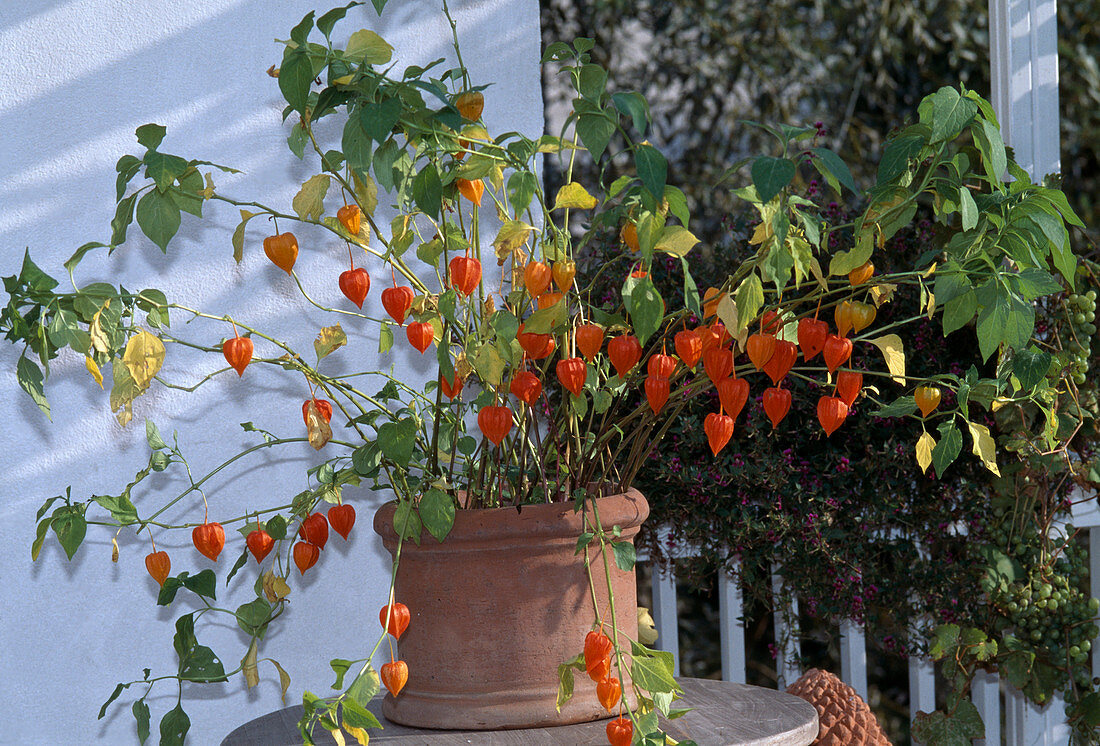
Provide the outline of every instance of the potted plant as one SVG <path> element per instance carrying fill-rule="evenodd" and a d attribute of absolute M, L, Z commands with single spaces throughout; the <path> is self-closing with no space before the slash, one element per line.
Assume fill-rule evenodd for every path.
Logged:
<path fill-rule="evenodd" d="M 214 470 L 239 468 L 248 454 L 307 441 L 319 453 L 309 487 L 282 504 L 240 515 L 213 515 L 177 440 L 147 420 L 149 464 L 119 496 L 55 496 L 42 505 L 33 554 L 53 532 L 71 559 L 92 521 L 139 533 L 188 532 L 200 556 L 173 557 L 152 545 L 145 563 L 165 606 L 185 590 L 206 606 L 175 621 L 176 674 L 118 685 L 107 704 L 132 684 L 149 683 L 132 707 L 140 736 L 150 731 L 148 696 L 159 681 L 216 682 L 238 673 L 252 686 L 264 637 L 335 532 L 347 539 L 355 523 L 355 486 L 394 494 L 374 521 L 394 559 L 389 598 L 378 599 L 380 631 L 373 651 L 358 660 L 334 660 L 337 696 L 303 695 L 302 739 L 310 743 L 315 726 L 349 732 L 364 743 L 377 721 L 365 705 L 385 685 L 385 713 L 405 723 L 464 728 L 463 713 L 436 711 L 438 701 L 474 692 L 480 701 L 522 693 L 521 716 L 498 710 L 471 714 L 485 727 L 519 727 L 611 715 L 609 743 L 661 742 L 659 715 L 676 716 L 671 657 L 639 642 L 633 594 L 634 535 L 648 508 L 631 486 L 636 473 L 689 399 L 713 389 L 720 405 L 702 421 L 713 454 L 726 448 L 752 392 L 776 429 L 793 407 L 812 409 L 826 435 L 841 427 L 857 397 L 881 398 L 880 416 L 927 417 L 939 406 L 936 385 L 966 385 L 975 409 L 1001 401 L 1041 401 L 1055 382 L 1044 373 L 1021 380 L 941 373 L 919 380 L 907 375 L 897 326 L 938 313 L 947 329 L 977 316 L 981 354 L 1013 369 L 1034 365 L 1030 302 L 1074 282 L 1075 257 L 1057 239 L 1073 216 L 1059 191 L 1033 185 L 1007 157 L 989 104 L 970 91 L 944 88 L 924 100 L 917 121 L 890 140 L 867 209 L 849 225 L 835 225 L 792 189 L 800 170 L 816 169 L 838 194 L 857 191 L 845 164 L 830 150 L 812 146 L 813 127 L 770 127 L 779 153 L 748 160 L 729 172 L 762 218 L 751 240 L 756 250 L 719 285 L 700 294 L 689 270 L 696 247 L 687 200 L 669 181 L 667 161 L 646 138 L 649 111 L 638 93 L 609 91 L 586 38 L 550 46 L 543 61 L 557 65 L 574 88 L 573 110 L 561 135 L 491 134 L 481 121 L 483 95 L 462 65 L 445 70 L 441 62 L 393 71 L 390 45 L 366 28 L 337 44 L 333 31 L 352 5 L 308 16 L 291 31 L 275 75 L 287 105 L 290 150 L 314 168 L 289 209 L 231 198 L 217 190 L 214 164 L 165 152 L 165 128 L 150 124 L 136 130 L 142 152 L 118 160 L 118 205 L 110 244 L 85 243 L 64 266 L 73 275 L 89 254 L 121 245 L 131 222 L 167 252 L 185 211 L 203 217 L 219 204 L 242 212 L 231 241 L 238 258 L 264 218 L 272 220 L 262 250 L 312 304 L 342 319 L 317 330 L 314 363 L 254 321 L 203 309 L 159 292 L 95 284 L 65 292 L 29 258 L 10 279 L 0 329 L 24 351 L 16 367 L 21 386 L 44 408 L 47 364 L 66 346 L 83 357 L 94 377 L 110 364 L 111 407 L 126 426 L 133 401 L 152 387 L 171 344 L 202 350 L 226 361 L 214 375 L 243 379 L 258 365 L 280 368 L 304 391 L 301 411 L 286 415 L 299 434 L 282 435 L 245 423 L 258 442 Z M 348 268 L 335 279 L 346 300 L 336 309 L 317 303 L 294 269 L 298 253 L 295 223 L 326 229 L 348 254 Z M 407 343 L 439 370 L 421 391 L 393 372 L 337 369 L 331 361 L 350 352 L 345 326 L 371 330 L 382 353 Z M 943 227 L 943 243 L 914 269 L 876 275 L 873 254 L 915 215 L 918 203 L 929 203 Z M 942 472 L 962 451 L 964 431 L 984 464 L 997 468 L 989 433 L 963 410 L 919 437 L 915 461 Z M 567 183 L 552 196 L 541 188 L 537 167 L 542 155 L 632 163 L 632 173 L 608 183 Z M 595 236 L 618 235 L 618 254 L 600 268 L 620 288 L 610 305 L 576 280 L 576 259 Z M 197 637 L 195 624 L 225 614 L 250 636 L 241 665 L 232 672 Z M 219 557 L 226 548 L 238 556 L 225 578 L 253 577 L 256 598 L 232 611 L 212 606 Z M 902 283 L 921 288 L 919 309 L 888 325 L 875 324 L 876 312 Z M 132 499 L 134 486 L 169 468 L 188 474 L 184 493 Z M 673 257 L 683 269 L 682 298 L 664 299 L 649 275 L 658 257 Z M 493 614 L 534 580 L 560 583 L 531 594 L 532 617 Z M 181 743 L 190 725 L 181 702 L 161 718 L 162 743 Z M 883 366 L 860 373 L 845 366 L 856 344 L 879 350 Z M 549 663 L 528 664 L 524 631 L 552 639 Z M 790 377 L 813 378 L 825 388 L 814 401 L 791 401 Z M 325 142 L 315 124 L 339 120 L 339 142 Z M 476 621 L 450 623 L 459 605 L 471 605 Z M 370 658 L 384 646 L 390 660 L 375 673 Z M 190 504 L 186 518 L 165 520 L 164 512 Z M 382 198 L 393 202 L 392 218 L 383 222 Z"/>

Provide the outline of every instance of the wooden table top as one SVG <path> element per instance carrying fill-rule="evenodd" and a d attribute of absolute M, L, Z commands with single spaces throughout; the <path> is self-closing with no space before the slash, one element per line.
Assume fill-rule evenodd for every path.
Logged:
<path fill-rule="evenodd" d="M 676 705 L 695 708 L 680 719 L 662 723 L 667 734 L 677 740 L 693 739 L 701 746 L 805 746 L 813 742 L 818 732 L 817 714 L 812 705 L 792 695 L 770 689 L 714 680 L 683 678 L 678 680 L 684 690 L 684 698 Z M 381 697 L 376 697 L 368 707 L 385 725 L 383 731 L 370 731 L 371 744 L 391 746 L 552 746 L 606 746 L 605 720 L 582 724 L 540 729 L 497 731 L 451 731 L 416 729 L 390 723 L 381 717 Z M 303 711 L 300 705 L 265 715 L 237 728 L 223 740 L 222 746 L 296 746 L 302 742 L 296 727 Z M 336 743 L 326 731 L 318 727 L 313 735 L 316 742 L 327 746 Z"/>

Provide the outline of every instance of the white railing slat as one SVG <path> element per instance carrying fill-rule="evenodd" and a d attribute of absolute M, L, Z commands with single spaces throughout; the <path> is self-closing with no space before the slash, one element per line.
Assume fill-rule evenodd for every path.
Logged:
<path fill-rule="evenodd" d="M 720 623 L 720 641 L 722 674 L 723 680 L 739 683 L 746 683 L 747 672 L 746 645 L 743 600 L 743 594 L 739 578 L 732 577 L 729 573 L 719 572 L 718 588 Z"/>
<path fill-rule="evenodd" d="M 791 597 L 787 606 L 780 609 L 780 600 L 783 596 L 783 580 L 777 569 L 773 566 L 772 571 L 773 610 L 776 650 L 777 685 L 779 690 L 784 690 L 800 676 L 801 634 L 798 619 L 798 603 L 796 598 Z"/>
<path fill-rule="evenodd" d="M 974 746 L 1000 746 L 1001 742 L 1000 731 L 1000 688 L 999 677 L 995 674 L 979 671 L 975 676 L 972 686 L 971 698 L 979 713 L 985 726 L 985 738 L 974 740 Z"/>
<path fill-rule="evenodd" d="M 676 584 L 675 575 L 672 569 L 661 570 L 654 566 L 652 574 L 653 616 L 658 635 L 656 646 L 658 649 L 672 653 L 674 661 L 674 676 L 680 676 L 680 666 Z"/>
<path fill-rule="evenodd" d="M 868 699 L 868 680 L 865 632 L 862 625 L 850 620 L 843 620 L 840 625 L 840 649 L 841 679 L 852 687 L 866 703 Z"/>
<path fill-rule="evenodd" d="M 909 657 L 909 675 L 910 717 L 911 721 L 920 712 L 931 712 L 935 710 L 935 682 L 933 662 L 925 657 L 914 654 Z"/>

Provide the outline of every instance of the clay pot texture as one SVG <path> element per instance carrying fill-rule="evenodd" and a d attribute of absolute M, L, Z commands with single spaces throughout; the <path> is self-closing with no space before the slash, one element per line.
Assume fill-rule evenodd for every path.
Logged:
<path fill-rule="evenodd" d="M 425 531 L 419 545 L 405 540 L 396 579 L 396 599 L 410 607 L 411 623 L 399 642 L 399 655 L 409 666 L 408 682 L 398 697 L 385 696 L 382 714 L 393 722 L 414 727 L 449 729 L 503 729 L 563 725 L 609 717 L 596 698 L 595 683 L 582 671 L 575 671 L 574 696 L 557 712 L 558 665 L 582 653 L 585 636 L 596 621 L 582 555 L 574 554 L 583 519 L 570 502 L 484 510 L 458 510 L 451 534 L 441 544 Z M 597 499 L 602 526 L 620 526 L 623 539 L 632 541 L 650 509 L 642 494 L 634 490 Z M 619 630 L 637 640 L 636 573 L 620 571 L 609 556 Z M 394 503 L 389 503 L 377 511 L 373 526 L 392 555 L 398 538 L 393 529 Z M 592 550 L 592 568 L 598 602 L 604 619 L 610 615 L 602 559 Z M 624 678 L 614 666 L 612 675 Z M 622 687 L 629 692 L 629 678 Z"/>

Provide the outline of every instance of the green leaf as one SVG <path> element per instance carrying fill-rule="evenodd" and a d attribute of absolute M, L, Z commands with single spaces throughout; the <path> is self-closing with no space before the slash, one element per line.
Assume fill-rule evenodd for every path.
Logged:
<path fill-rule="evenodd" d="M 577 134 L 582 143 L 590 153 L 594 161 L 598 162 L 606 149 L 615 130 L 615 125 L 606 115 L 602 113 L 585 113 L 580 115 L 577 120 L 576 127 Z"/>
<path fill-rule="evenodd" d="M 977 226 L 978 220 L 978 209 L 970 190 L 964 186 L 959 186 L 959 204 L 961 216 L 962 229 L 967 232 Z"/>
<path fill-rule="evenodd" d="M 922 123 L 931 125 L 931 141 L 936 142 L 955 139 L 974 118 L 978 109 L 977 104 L 969 98 L 961 96 L 957 89 L 945 86 L 924 99 L 919 108 Z M 926 120 L 926 113 L 930 113 L 930 122 Z"/>
<path fill-rule="evenodd" d="M 359 118 L 363 131 L 373 139 L 381 144 L 387 141 L 393 129 L 399 121 L 402 107 L 400 99 L 395 97 L 376 104 L 371 102 L 360 106 Z"/>
<path fill-rule="evenodd" d="M 419 545 L 422 523 L 410 500 L 400 500 L 395 511 L 393 522 L 395 532 L 404 539 L 410 539 Z"/>
<path fill-rule="evenodd" d="M 906 416 L 914 413 L 917 409 L 914 397 L 911 395 L 900 397 L 890 404 L 882 407 L 877 411 L 870 413 L 871 417 L 889 418 Z"/>
<path fill-rule="evenodd" d="M 944 337 L 966 325 L 973 319 L 977 309 L 977 297 L 975 291 L 969 290 L 964 293 L 947 301 L 945 305 L 942 320 Z"/>
<path fill-rule="evenodd" d="M 316 26 L 326 38 L 328 38 L 335 23 L 344 18 L 349 9 L 362 4 L 361 2 L 352 2 L 343 7 L 336 7 L 326 12 L 316 20 Z"/>
<path fill-rule="evenodd" d="M 886 147 L 880 160 L 877 177 L 877 184 L 882 185 L 893 182 L 909 169 L 909 160 L 916 158 L 925 144 L 925 138 L 918 134 L 911 134 L 897 137 L 890 141 Z"/>
<path fill-rule="evenodd" d="M 616 541 L 611 543 L 616 566 L 622 571 L 627 572 L 633 570 L 636 560 L 636 551 L 632 541 Z"/>
<path fill-rule="evenodd" d="M 63 264 L 66 270 L 72 273 L 76 267 L 85 255 L 90 251 L 97 248 L 108 248 L 108 245 L 98 242 L 89 242 L 80 246 Z"/>
<path fill-rule="evenodd" d="M 645 99 L 640 93 L 632 91 L 614 93 L 611 98 L 613 104 L 620 113 L 631 118 L 634 127 L 640 134 L 644 135 L 650 118 L 648 105 Z"/>
<path fill-rule="evenodd" d="M 760 156 L 754 162 L 751 169 L 752 180 L 761 203 L 767 204 L 780 192 L 789 185 L 795 174 L 796 167 L 793 161 L 785 158 L 778 158 L 767 156 Z"/>
<path fill-rule="evenodd" d="M 839 195 L 841 191 L 837 183 L 847 188 L 857 195 L 859 191 L 854 181 L 849 168 L 837 154 L 828 148 L 816 147 L 809 150 L 816 156 L 812 160 L 813 165 L 826 179 Z"/>
<path fill-rule="evenodd" d="M 663 154 L 655 148 L 646 144 L 641 144 L 635 150 L 635 160 L 638 176 L 642 183 L 658 201 L 663 198 L 668 170 L 668 164 Z"/>
<path fill-rule="evenodd" d="M 538 183 L 537 177 L 531 171 L 516 171 L 509 178 L 507 184 L 508 195 L 513 213 L 518 216 L 528 208 L 537 189 Z"/>
<path fill-rule="evenodd" d="M 957 458 L 961 451 L 963 443 L 963 437 L 958 428 L 952 422 L 945 422 L 938 427 L 941 437 L 932 452 L 933 464 L 936 470 L 937 475 L 942 476 L 949 465 Z"/>
<path fill-rule="evenodd" d="M 175 708 L 166 713 L 160 723 L 160 746 L 183 746 L 190 727 L 190 720 L 179 703 Z"/>
<path fill-rule="evenodd" d="M 87 525 L 83 514 L 78 506 L 63 506 L 54 512 L 51 525 L 70 562 L 85 537 Z"/>
<path fill-rule="evenodd" d="M 184 174 L 188 168 L 188 164 L 186 160 L 178 156 L 164 154 L 154 151 L 149 151 L 143 161 L 146 165 L 146 176 L 154 180 L 157 192 L 166 192 L 176 179 Z"/>
<path fill-rule="evenodd" d="M 310 88 L 314 78 L 312 63 L 304 48 L 299 48 L 288 52 L 284 58 L 279 69 L 278 83 L 280 90 L 290 107 L 304 116 L 308 103 Z"/>
<path fill-rule="evenodd" d="M 455 517 L 455 508 L 454 501 L 448 494 L 437 489 L 429 489 L 421 499 L 418 510 L 422 524 L 441 544 L 449 533 L 453 525 Z"/>
<path fill-rule="evenodd" d="M 167 448 L 167 444 L 164 442 L 156 425 L 152 420 L 146 419 L 146 434 L 147 442 L 150 448 L 156 450 Z"/>
<path fill-rule="evenodd" d="M 1019 379 L 1021 387 L 1026 390 L 1032 389 L 1044 379 L 1049 371 L 1051 363 L 1053 359 L 1052 355 L 1032 345 L 1025 349 L 1017 350 L 1012 362 L 1013 374 Z"/>
<path fill-rule="evenodd" d="M 347 727 L 366 730 L 371 729 L 382 729 L 382 725 L 375 716 L 354 698 L 345 700 L 342 704 L 341 713 L 342 723 Z"/>
<path fill-rule="evenodd" d="M 366 172 L 371 165 L 372 153 L 372 140 L 363 127 L 359 117 L 348 117 L 343 130 L 341 145 L 345 157 L 352 168 Z"/>
<path fill-rule="evenodd" d="M 673 677 L 673 655 L 668 652 L 650 650 L 631 640 L 631 655 L 632 659 L 631 676 L 635 684 L 652 693 L 665 692 L 677 692 L 681 690 Z"/>
<path fill-rule="evenodd" d="M 434 164 L 427 163 L 413 179 L 412 192 L 413 198 L 416 204 L 425 214 L 434 218 L 439 216 L 442 203 L 442 185 L 439 174 Z"/>
<path fill-rule="evenodd" d="M 212 599 L 216 598 L 215 594 L 216 590 L 216 576 L 212 569 L 206 569 L 193 576 L 181 577 L 184 587 L 201 596 Z"/>
<path fill-rule="evenodd" d="M 984 725 L 976 707 L 970 700 L 961 699 L 951 715 L 941 711 L 929 713 L 920 712 L 913 720 L 913 739 L 929 746 L 971 746 L 973 738 L 984 738 Z"/>
<path fill-rule="evenodd" d="M 40 520 L 36 529 L 36 536 L 32 544 L 31 551 L 32 561 L 36 561 L 38 557 L 53 519 L 52 516 L 47 518 Z"/>
<path fill-rule="evenodd" d="M 131 685 L 128 683 L 118 683 L 109 698 L 103 703 L 99 712 L 97 719 L 101 719 L 105 716 L 107 708 L 120 696 L 123 690 L 128 688 Z"/>
<path fill-rule="evenodd" d="M 235 614 L 236 620 L 240 628 L 249 636 L 262 638 L 264 634 L 272 612 L 272 607 L 265 597 L 258 597 L 252 601 L 237 607 Z"/>
<path fill-rule="evenodd" d="M 347 691 L 348 696 L 358 703 L 363 704 L 368 703 L 380 690 L 380 684 L 378 676 L 372 665 L 368 664 L 365 670 L 360 673 L 353 682 Z"/>
<path fill-rule="evenodd" d="M 35 402 L 47 417 L 51 419 L 49 404 L 44 394 L 44 384 L 43 374 L 40 368 L 25 357 L 20 357 L 17 362 L 17 379 L 20 386 Z"/>
<path fill-rule="evenodd" d="M 563 705 L 571 699 L 573 695 L 575 683 L 573 669 L 568 663 L 563 663 L 558 665 L 559 680 L 556 701 L 556 708 L 559 713 Z"/>
<path fill-rule="evenodd" d="M 760 277 L 753 272 L 739 285 L 734 298 L 738 314 L 738 319 L 741 329 L 745 329 L 756 317 L 764 302 L 763 286 Z"/>
<path fill-rule="evenodd" d="M 138 224 L 144 234 L 165 253 L 169 242 L 179 229 L 181 221 L 180 209 L 168 195 L 154 189 L 147 192 L 140 200 L 137 205 L 136 214 Z"/>
<path fill-rule="evenodd" d="M 116 207 L 116 211 L 111 223 L 112 234 L 111 237 L 111 246 L 118 246 L 125 242 L 127 229 L 133 220 L 135 204 L 140 193 L 136 192 L 119 201 Z"/>
<path fill-rule="evenodd" d="M 93 500 L 102 507 L 109 511 L 114 519 L 121 525 L 129 525 L 138 522 L 138 514 L 128 494 L 124 493 L 122 495 L 114 496 L 93 496 Z"/>
<path fill-rule="evenodd" d="M 607 79 L 607 71 L 602 66 L 595 64 L 585 64 L 580 67 L 578 74 L 578 92 L 583 96 L 597 102 L 605 90 Z"/>
<path fill-rule="evenodd" d="M 381 449 L 383 456 L 399 467 L 407 467 L 412 457 L 417 433 L 417 424 L 412 418 L 406 418 L 396 422 L 387 422 L 379 426 L 377 441 Z"/>
<path fill-rule="evenodd" d="M 649 275 L 636 283 L 628 297 L 624 289 L 624 293 L 634 332 L 637 336 L 640 343 L 644 345 L 660 326 L 665 314 L 665 303 Z"/>
<path fill-rule="evenodd" d="M 134 702 L 131 709 L 136 722 L 137 734 L 139 739 L 139 743 L 144 744 L 150 733 L 150 711 L 148 706 L 143 699 Z"/>
<path fill-rule="evenodd" d="M 265 522 L 265 530 L 274 540 L 278 541 L 286 537 L 287 524 L 285 519 L 282 515 L 277 515 Z"/>
<path fill-rule="evenodd" d="M 1090 727 L 1095 728 L 1100 725 L 1100 692 L 1093 691 L 1082 698 L 1077 707 L 1077 711 L 1082 715 L 1085 721 Z"/>
<path fill-rule="evenodd" d="M 353 662 L 345 659 L 334 659 L 330 661 L 330 666 L 336 674 L 337 678 L 331 688 L 337 690 L 342 690 L 344 686 L 343 681 L 346 674 Z"/>
<path fill-rule="evenodd" d="M 306 46 L 309 33 L 314 24 L 314 11 L 310 10 L 302 19 L 291 31 L 290 36 L 291 40 L 301 47 Z"/>
<path fill-rule="evenodd" d="M 149 123 L 138 127 L 135 131 L 136 136 L 139 143 L 148 150 L 155 150 L 161 143 L 166 133 L 166 127 L 155 123 Z"/>

